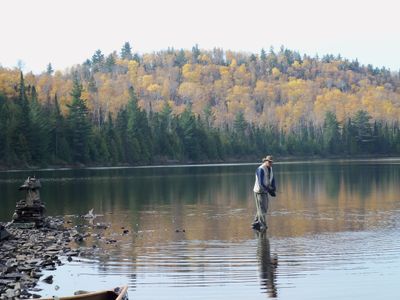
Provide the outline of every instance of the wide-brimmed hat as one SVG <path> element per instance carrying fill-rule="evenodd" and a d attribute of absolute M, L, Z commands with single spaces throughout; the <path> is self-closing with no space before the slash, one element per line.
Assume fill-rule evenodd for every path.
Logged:
<path fill-rule="evenodd" d="M 270 155 L 267 156 L 262 159 L 262 162 L 264 162 L 268 161 L 273 162 L 273 157 Z"/>

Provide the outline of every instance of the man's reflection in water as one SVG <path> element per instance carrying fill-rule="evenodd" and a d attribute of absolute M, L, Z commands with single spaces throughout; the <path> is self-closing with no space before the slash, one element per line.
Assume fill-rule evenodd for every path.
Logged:
<path fill-rule="evenodd" d="M 267 293 L 269 297 L 273 298 L 277 298 L 276 275 L 276 271 L 278 264 L 278 258 L 275 256 L 271 257 L 269 240 L 265 231 L 263 232 L 257 232 L 258 241 L 257 254 L 260 264 L 260 274 L 262 286 L 260 287 Z"/>

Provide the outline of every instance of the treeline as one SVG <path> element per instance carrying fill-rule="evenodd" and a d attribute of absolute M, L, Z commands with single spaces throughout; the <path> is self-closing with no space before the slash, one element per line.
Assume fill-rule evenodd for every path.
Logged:
<path fill-rule="evenodd" d="M 259 125 L 247 121 L 242 110 L 236 113 L 232 126 L 214 126 L 215 118 L 211 105 L 206 106 L 202 115 L 195 114 L 192 110 L 192 105 L 188 104 L 180 114 L 174 114 L 169 102 L 165 101 L 161 111 L 145 110 L 139 106 L 137 91 L 132 87 L 127 88 L 128 103 L 120 107 L 114 117 L 109 111 L 106 115 L 101 109 L 94 118 L 95 112 L 88 109 L 87 102 L 83 97 L 84 88 L 78 75 L 74 77 L 70 93 L 71 101 L 66 107 L 66 112 L 62 114 L 57 95 L 42 103 L 38 101 L 38 95 L 35 86 L 27 85 L 21 72 L 19 83 L 15 88 L 17 92 L 16 97 L 7 97 L 4 93 L 0 93 L 0 165 L 7 166 L 89 164 L 114 165 L 128 164 L 132 165 L 171 162 L 195 162 L 258 159 L 267 153 L 278 155 L 311 156 L 375 154 L 396 155 L 400 154 L 400 131 L 398 123 L 371 121 L 371 116 L 364 110 L 360 110 L 344 122 L 339 122 L 334 112 L 328 111 L 321 126 L 308 122 L 301 123 L 289 130 L 282 129 L 275 124 Z"/>
<path fill-rule="evenodd" d="M 71 100 L 71 93 L 74 77 L 78 76 L 83 87 L 82 96 L 86 103 L 93 122 L 99 123 L 102 116 L 111 113 L 114 119 L 121 108 L 127 105 L 129 99 L 128 88 L 133 85 L 136 92 L 139 108 L 160 113 L 167 101 L 174 115 L 180 115 L 189 104 L 193 113 L 204 119 L 206 110 L 210 108 L 214 117 L 214 126 L 222 129 L 226 126 L 232 127 L 238 113 L 243 113 L 245 120 L 259 127 L 274 126 L 287 133 L 309 123 L 316 128 L 323 125 L 326 112 L 330 111 L 334 113 L 340 123 L 344 123 L 362 108 L 372 117 L 371 122 L 386 123 L 393 124 L 400 121 L 400 80 L 399 73 L 369 65 L 362 65 L 356 60 L 349 60 L 337 55 L 326 55 L 322 57 L 305 55 L 282 47 L 278 49 L 261 50 L 259 54 L 224 51 L 218 48 L 210 50 L 199 49 L 197 45 L 190 50 L 167 49 L 159 52 L 140 54 L 136 53 L 129 43 L 125 43 L 120 51 L 106 54 L 99 49 L 87 60 L 64 71 L 55 71 L 50 63 L 42 74 L 25 73 L 25 81 L 28 86 L 35 86 L 39 103 L 45 104 L 57 94 L 61 112 L 66 117 Z M 8 97 L 18 97 L 19 70 L 0 68 L 0 90 Z"/>

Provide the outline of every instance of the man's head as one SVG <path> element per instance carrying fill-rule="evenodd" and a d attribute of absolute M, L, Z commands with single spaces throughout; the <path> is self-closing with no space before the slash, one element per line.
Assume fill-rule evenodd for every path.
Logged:
<path fill-rule="evenodd" d="M 273 161 L 273 157 L 270 155 L 267 156 L 262 159 L 262 162 L 268 166 L 272 166 Z"/>

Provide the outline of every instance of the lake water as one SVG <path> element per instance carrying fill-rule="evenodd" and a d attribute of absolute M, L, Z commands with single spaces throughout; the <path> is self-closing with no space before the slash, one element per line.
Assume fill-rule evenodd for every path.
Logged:
<path fill-rule="evenodd" d="M 83 215 L 93 208 L 96 214 L 102 214 L 94 221 L 110 224 L 109 228 L 100 234 L 117 242 L 103 245 L 105 251 L 90 259 L 75 259 L 54 271 L 45 273 L 54 275 L 54 285 L 39 283 L 43 295 L 70 295 L 76 290 L 100 290 L 123 284 L 129 285 L 129 296 L 133 299 L 262 299 L 270 298 L 289 299 L 399 299 L 400 255 L 400 159 L 386 159 L 380 160 L 292 162 L 274 164 L 274 172 L 278 187 L 277 197 L 271 200 L 268 221 L 269 228 L 266 235 L 259 235 L 250 228 L 255 209 L 252 191 L 256 164 L 242 165 L 226 165 L 68 170 L 46 170 L 31 172 L 0 172 L 0 221 L 7 221 L 12 217 L 16 200 L 23 196 L 16 190 L 26 177 L 34 173 L 42 182 L 41 196 L 49 215 Z M 130 230 L 128 234 L 122 235 L 124 229 Z M 89 239 L 85 245 L 96 242 Z"/>

